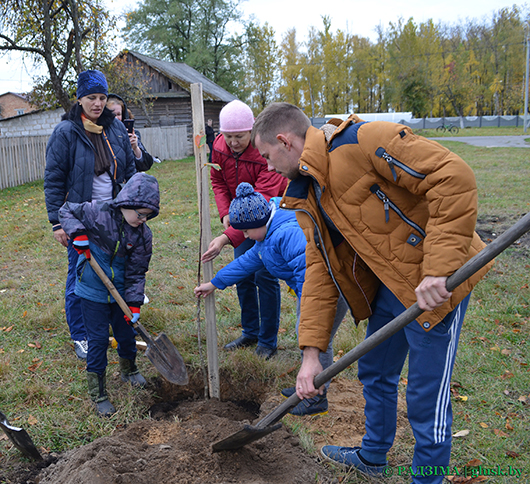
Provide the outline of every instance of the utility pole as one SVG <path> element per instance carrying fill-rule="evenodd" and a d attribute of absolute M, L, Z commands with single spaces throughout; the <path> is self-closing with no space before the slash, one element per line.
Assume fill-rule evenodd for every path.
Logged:
<path fill-rule="evenodd" d="M 530 69 L 529 63 L 530 65 L 530 35 L 528 31 L 528 23 L 526 29 L 526 74 L 524 92 L 524 128 L 523 132 L 526 134 L 527 121 L 528 115 L 528 72 Z"/>

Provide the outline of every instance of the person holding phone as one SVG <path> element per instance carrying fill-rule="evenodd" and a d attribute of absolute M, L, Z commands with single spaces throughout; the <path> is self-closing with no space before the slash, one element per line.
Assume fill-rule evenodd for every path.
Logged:
<path fill-rule="evenodd" d="M 118 95 L 110 92 L 107 101 L 107 106 L 114 114 L 117 119 L 124 123 L 127 129 L 131 146 L 136 158 L 136 167 L 138 171 L 147 171 L 152 167 L 154 160 L 152 156 L 147 151 L 141 141 L 141 137 L 139 131 L 134 128 L 134 120 L 132 114 L 126 105 L 125 101 Z"/>

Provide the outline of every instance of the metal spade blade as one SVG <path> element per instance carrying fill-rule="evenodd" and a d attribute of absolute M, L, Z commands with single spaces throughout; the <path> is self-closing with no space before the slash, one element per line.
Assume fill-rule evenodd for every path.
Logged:
<path fill-rule="evenodd" d="M 5 433 L 16 448 L 22 452 L 25 456 L 34 460 L 42 460 L 42 456 L 32 441 L 28 433 L 24 429 L 12 426 L 8 421 L 6 416 L 0 411 L 0 427 Z"/>

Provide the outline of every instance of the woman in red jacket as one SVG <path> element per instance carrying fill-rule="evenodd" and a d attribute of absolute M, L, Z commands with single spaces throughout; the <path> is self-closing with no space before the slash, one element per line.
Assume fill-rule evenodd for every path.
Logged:
<path fill-rule="evenodd" d="M 246 239 L 242 232 L 230 226 L 229 217 L 230 202 L 236 197 L 236 188 L 242 182 L 249 183 L 268 200 L 272 197 L 283 195 L 288 181 L 279 174 L 268 170 L 266 161 L 250 143 L 251 133 L 254 121 L 254 117 L 250 107 L 237 99 L 226 105 L 220 112 L 220 133 L 213 143 L 212 163 L 219 165 L 221 170 L 211 169 L 211 181 L 220 218 L 225 230 L 223 234 L 213 239 L 202 258 L 205 262 L 214 259 L 220 252 L 224 246 L 229 244 L 234 247 L 234 258 L 239 257 L 254 245 L 254 240 Z M 263 269 L 238 284 L 237 289 L 241 312 L 242 336 L 224 346 L 225 350 L 232 350 L 257 344 L 256 354 L 267 359 L 277 353 L 277 334 L 279 326 L 280 304 L 280 289 L 278 279 L 273 277 L 269 272 Z"/>

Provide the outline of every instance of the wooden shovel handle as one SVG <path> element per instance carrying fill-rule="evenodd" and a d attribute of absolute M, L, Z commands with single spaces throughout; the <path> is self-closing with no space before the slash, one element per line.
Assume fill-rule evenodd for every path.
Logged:
<path fill-rule="evenodd" d="M 337 361 L 314 377 L 314 388 L 319 388 L 327 381 L 338 374 L 369 351 L 416 319 L 424 312 L 415 302 L 414 304 L 387 324 L 361 342 Z M 467 262 L 446 280 L 446 287 L 448 291 L 452 291 L 492 260 L 523 235 L 530 230 L 530 213 L 527 214 Z M 298 404 L 300 400 L 295 393 L 269 414 L 257 423 L 256 428 L 264 428 L 279 421 L 294 406 Z"/>
<path fill-rule="evenodd" d="M 88 259 L 88 260 L 92 268 L 100 278 L 112 295 L 126 316 L 132 321 L 133 316 L 131 311 L 128 306 L 119 293 L 111 281 L 103 270 L 99 265 L 93 256 Z"/>

